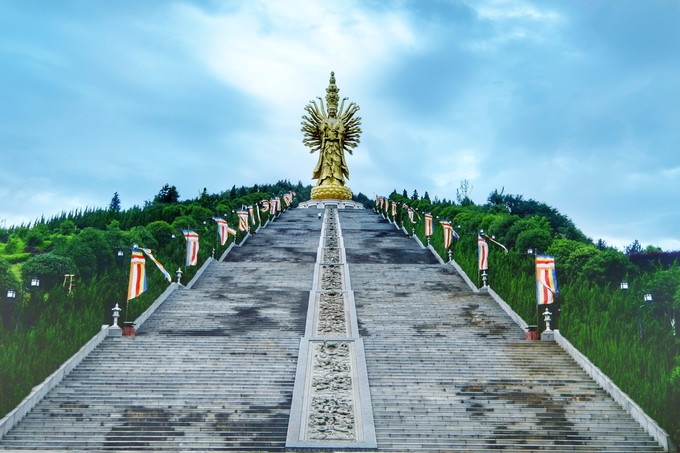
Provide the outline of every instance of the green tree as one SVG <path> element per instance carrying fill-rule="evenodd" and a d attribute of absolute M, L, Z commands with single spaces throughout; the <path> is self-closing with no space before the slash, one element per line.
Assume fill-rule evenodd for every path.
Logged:
<path fill-rule="evenodd" d="M 10 264 L 7 260 L 0 256 L 0 300 L 4 299 L 7 289 L 19 289 L 19 283 L 15 275 L 11 270 Z"/>
<path fill-rule="evenodd" d="M 49 235 L 49 231 L 48 227 L 44 224 L 37 224 L 27 233 L 26 238 L 26 245 L 32 247 L 37 247 L 41 246 Z"/>
<path fill-rule="evenodd" d="M 62 282 L 65 274 L 76 273 L 77 269 L 75 262 L 69 257 L 57 255 L 56 253 L 51 252 L 45 254 L 35 255 L 30 258 L 23 264 L 21 272 L 23 280 L 27 286 L 33 277 L 39 277 L 41 288 L 49 288 L 57 284 Z"/>
<path fill-rule="evenodd" d="M 61 222 L 59 226 L 59 230 L 61 234 L 66 236 L 74 234 L 76 230 L 76 226 L 74 222 L 71 220 L 65 220 Z"/>
<path fill-rule="evenodd" d="M 553 237 L 548 230 L 541 228 L 532 228 L 523 231 L 518 235 L 515 244 L 515 248 L 521 253 L 533 248 L 534 252 L 544 253 L 550 246 L 553 240 Z"/>
<path fill-rule="evenodd" d="M 673 331 L 675 334 L 675 321 L 677 318 L 677 313 L 680 312 L 680 268 L 677 264 L 666 270 L 661 270 L 654 273 L 647 284 L 649 292 L 653 294 L 653 304 L 657 317 L 662 318 L 662 322 L 669 327 L 668 332 Z"/>
<path fill-rule="evenodd" d="M 562 265 L 564 275 L 572 282 L 579 278 L 584 277 L 588 275 L 583 273 L 583 269 L 587 262 L 594 258 L 601 253 L 593 244 L 585 244 L 579 243 L 572 251 L 566 260 Z"/>
<path fill-rule="evenodd" d="M 109 211 L 114 212 L 120 212 L 121 206 L 121 204 L 118 192 L 114 192 L 114 194 L 110 202 L 109 207 Z"/>
<path fill-rule="evenodd" d="M 156 220 L 163 220 L 171 224 L 178 216 L 185 215 L 186 211 L 186 207 L 182 204 L 174 203 L 163 207 L 162 214 L 162 218 Z"/>
<path fill-rule="evenodd" d="M 88 279 L 97 273 L 97 258 L 95 252 L 87 242 L 79 234 L 68 239 L 64 245 L 55 249 L 53 253 L 71 259 L 75 264 L 77 268 L 76 274 L 83 279 Z"/>
<path fill-rule="evenodd" d="M 162 249 L 172 242 L 172 236 L 176 233 L 176 229 L 171 226 L 168 222 L 164 221 L 156 221 L 148 224 L 146 227 L 147 232 L 154 238 L 156 245 L 159 249 Z"/>
<path fill-rule="evenodd" d="M 490 221 L 486 227 L 489 234 L 495 235 L 501 242 L 506 243 L 507 241 L 507 234 L 510 229 L 515 222 L 519 220 L 519 217 L 514 215 L 508 214 L 503 214 L 497 213 L 492 216 Z"/>
<path fill-rule="evenodd" d="M 198 226 L 197 220 L 190 216 L 184 215 L 176 218 L 172 223 L 172 227 L 176 230 L 182 230 L 187 229 L 196 230 Z"/>
<path fill-rule="evenodd" d="M 127 243 L 131 246 L 136 244 L 143 247 L 152 249 L 157 248 L 158 245 L 153 235 L 147 230 L 145 226 L 135 226 L 125 233 L 127 239 Z"/>
<path fill-rule="evenodd" d="M 12 233 L 9 237 L 7 243 L 5 247 L 5 253 L 9 255 L 19 253 L 23 251 L 25 244 L 23 240 L 16 234 Z"/>
<path fill-rule="evenodd" d="M 513 223 L 506 235 L 506 246 L 511 247 L 515 247 L 518 237 L 522 232 L 530 230 L 542 230 L 546 232 L 548 236 L 552 238 L 553 234 L 552 228 L 546 218 L 539 216 L 528 217 L 522 218 Z M 534 248 L 538 247 L 540 252 L 545 252 L 546 249 L 541 249 L 538 244 Z M 533 235 L 538 237 L 539 232 L 534 232 Z M 519 250 L 522 252 L 526 251 L 526 247 Z"/>
<path fill-rule="evenodd" d="M 12 303 L 10 303 L 10 299 L 6 296 L 9 290 L 16 290 L 14 302 L 16 302 L 20 287 L 19 282 L 15 275 L 11 272 L 10 265 L 4 258 L 0 257 L 0 317 L 5 328 L 8 329 L 12 326 L 12 319 L 14 316 L 16 306 Z"/>
<path fill-rule="evenodd" d="M 179 198 L 179 194 L 175 186 L 170 186 L 169 184 L 165 184 L 154 198 L 154 202 L 163 203 L 174 203 L 178 202 Z"/>
<path fill-rule="evenodd" d="M 199 223 L 206 222 L 212 218 L 214 214 L 213 211 L 195 203 L 189 205 L 187 210 L 187 214 L 193 218 Z M 252 200 L 251 202 L 245 204 L 252 204 Z"/>
<path fill-rule="evenodd" d="M 623 280 L 631 277 L 636 273 L 633 265 L 624 254 L 613 249 L 605 249 L 591 256 L 584 264 L 579 274 L 581 278 L 586 278 L 602 286 L 609 284 L 617 285 Z"/>
<path fill-rule="evenodd" d="M 625 253 L 629 256 L 634 254 L 637 253 L 642 253 L 642 246 L 636 238 L 632 243 L 624 248 Z"/>

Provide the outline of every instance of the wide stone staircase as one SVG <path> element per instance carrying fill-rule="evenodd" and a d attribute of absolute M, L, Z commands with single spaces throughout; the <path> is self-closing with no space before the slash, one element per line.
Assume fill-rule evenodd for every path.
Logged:
<path fill-rule="evenodd" d="M 473 293 L 452 267 L 439 264 L 429 250 L 425 250 L 385 221 L 379 222 L 360 212 L 340 211 L 340 217 L 361 334 L 364 342 L 378 445 L 381 451 L 483 451 L 487 450 L 526 451 L 663 451 L 627 413 L 619 406 L 554 342 L 526 341 L 522 332 L 492 298 L 484 293 Z"/>
<path fill-rule="evenodd" d="M 107 338 L 23 419 L 0 440 L 0 450 L 159 451 L 284 451 L 300 343 L 303 337 L 322 223 L 315 208 L 290 210 L 229 253 L 223 262 L 212 262 L 192 288 L 174 291 L 133 337 Z M 473 292 L 451 266 L 440 264 L 430 252 L 369 210 L 338 210 L 366 364 L 378 451 L 664 451 L 660 446 L 554 342 L 526 341 L 522 331 L 487 293 Z"/>
<path fill-rule="evenodd" d="M 108 338 L 92 353 L 20 423 L 0 441 L 0 449 L 19 449 L 54 450 L 58 449 L 175 451 L 188 450 L 280 451 L 284 448 L 300 338 L 304 332 L 307 305 L 321 222 L 301 210 L 288 212 L 246 241 L 244 247 L 232 249 L 225 261 L 212 263 L 191 290 L 176 290 L 133 337 Z"/>

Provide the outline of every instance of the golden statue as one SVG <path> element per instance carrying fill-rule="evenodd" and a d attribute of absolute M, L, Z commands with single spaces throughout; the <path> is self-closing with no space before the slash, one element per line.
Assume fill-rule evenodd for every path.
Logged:
<path fill-rule="evenodd" d="M 317 185 L 311 190 L 311 199 L 332 199 L 349 200 L 352 196 L 351 190 L 345 186 L 345 179 L 349 179 L 349 171 L 346 163 L 344 151 L 352 154 L 352 149 L 359 144 L 361 118 L 353 116 L 360 108 L 353 102 L 344 110 L 345 101 L 349 98 L 344 98 L 338 110 L 339 90 L 335 83 L 334 72 L 331 72 L 330 80 L 326 95 L 327 113 L 322 98 L 318 96 L 319 105 L 313 100 L 308 103 L 305 108 L 309 115 L 303 115 L 302 120 L 303 143 L 311 148 L 310 154 L 319 150 L 319 158 L 312 177 L 317 180 Z"/>

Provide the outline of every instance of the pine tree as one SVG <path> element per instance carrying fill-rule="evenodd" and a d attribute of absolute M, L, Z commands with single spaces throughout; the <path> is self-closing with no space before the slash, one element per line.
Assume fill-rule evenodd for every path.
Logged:
<path fill-rule="evenodd" d="M 114 212 L 120 212 L 121 206 L 120 200 L 118 192 L 115 192 L 110 202 L 109 209 L 109 211 Z"/>
<path fill-rule="evenodd" d="M 170 186 L 169 184 L 165 184 L 154 198 L 154 202 L 165 203 L 174 203 L 178 202 L 179 198 L 179 194 L 175 186 Z"/>

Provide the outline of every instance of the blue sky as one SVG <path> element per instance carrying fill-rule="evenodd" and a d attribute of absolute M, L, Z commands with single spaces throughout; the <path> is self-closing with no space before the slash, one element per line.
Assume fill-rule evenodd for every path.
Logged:
<path fill-rule="evenodd" d="M 363 117 L 361 144 L 348 159 L 351 178 L 347 185 L 356 193 L 388 195 L 393 189 L 453 199 L 462 180 L 470 180 L 472 201 L 483 204 L 494 188 L 545 202 L 571 218 L 590 237 L 621 247 L 635 240 L 669 250 L 680 249 L 680 4 L 674 0 L 578 0 L 358 1 L 326 2 L 309 0 L 233 1 L 72 1 L 0 0 L 0 227 L 81 207 L 107 206 L 116 191 L 125 209 L 151 199 L 166 182 L 176 186 L 182 198 L 195 198 L 205 186 L 211 194 L 237 186 L 288 180 L 309 183 L 316 158 L 302 145 L 301 118 L 306 102 L 325 93 L 330 71 L 335 71 L 340 95 L 358 103 Z"/>

